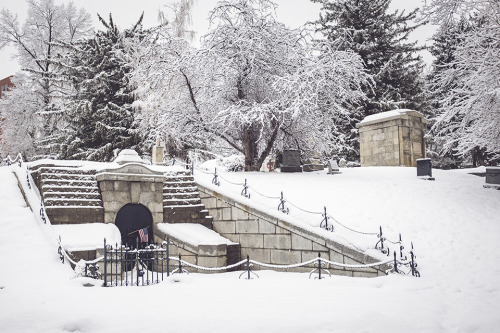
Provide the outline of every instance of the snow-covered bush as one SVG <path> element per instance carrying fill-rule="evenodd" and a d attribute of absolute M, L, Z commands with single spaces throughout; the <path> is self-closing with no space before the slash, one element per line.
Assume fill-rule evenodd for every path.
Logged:
<path fill-rule="evenodd" d="M 239 154 L 240 155 L 233 155 L 226 157 L 219 157 L 215 159 L 209 160 L 203 163 L 199 166 L 200 168 L 208 171 L 212 171 L 216 168 L 222 171 L 230 171 L 235 172 L 244 170 L 245 162 L 244 156 Z"/>

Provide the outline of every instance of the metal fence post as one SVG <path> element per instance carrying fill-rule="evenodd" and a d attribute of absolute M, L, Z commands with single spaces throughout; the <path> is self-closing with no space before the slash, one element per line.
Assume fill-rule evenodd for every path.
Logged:
<path fill-rule="evenodd" d="M 104 238 L 104 285 L 106 288 L 107 284 L 107 253 L 106 238 Z"/>
<path fill-rule="evenodd" d="M 322 253 L 318 252 L 318 265 L 319 279 L 321 279 L 321 254 Z"/>
<path fill-rule="evenodd" d="M 249 256 L 247 253 L 247 275 L 249 281 L 250 279 L 250 267 Z"/>
<path fill-rule="evenodd" d="M 167 237 L 167 248 L 166 253 L 167 259 L 166 257 L 167 261 L 167 277 L 169 277 L 170 266 L 169 251 L 169 245 L 170 245 L 169 241 L 169 237 Z"/>
<path fill-rule="evenodd" d="M 394 268 L 396 273 L 398 273 L 397 262 L 397 258 L 396 251 L 394 251 Z"/>

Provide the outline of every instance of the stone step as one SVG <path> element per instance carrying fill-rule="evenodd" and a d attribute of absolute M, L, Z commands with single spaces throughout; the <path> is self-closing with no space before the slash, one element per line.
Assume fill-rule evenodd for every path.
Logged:
<path fill-rule="evenodd" d="M 95 170 L 82 170 L 75 167 L 49 167 L 43 166 L 39 168 L 36 170 L 44 174 L 71 174 L 90 175 L 95 175 Z"/>
<path fill-rule="evenodd" d="M 194 199 L 198 199 L 199 201 L 199 192 L 193 192 L 191 193 L 181 193 L 163 194 L 163 200 L 175 200 Z"/>
<path fill-rule="evenodd" d="M 180 176 L 167 176 L 165 181 L 168 183 L 169 182 L 194 182 L 194 177 L 192 176 L 182 176 L 178 175 Z"/>
<path fill-rule="evenodd" d="M 52 224 L 93 223 L 103 223 L 104 210 L 103 207 L 95 207 L 73 206 L 66 206 L 64 207 L 45 207 L 46 213 L 50 220 Z"/>
<path fill-rule="evenodd" d="M 100 201 L 100 194 L 97 192 L 58 192 L 52 191 L 54 192 L 44 192 L 43 195 L 44 200 L 48 198 L 70 199 L 99 199 Z"/>
<path fill-rule="evenodd" d="M 194 181 L 190 182 L 173 182 L 167 181 L 165 182 L 164 183 L 164 188 L 178 188 L 191 187 L 195 187 L 196 185 L 196 183 Z"/>
<path fill-rule="evenodd" d="M 65 192 L 86 193 L 95 193 L 99 194 L 99 190 L 97 186 L 93 187 L 83 186 L 79 186 L 63 185 L 65 186 L 57 185 L 42 185 L 42 190 L 45 195 L 45 193 L 58 192 L 60 193 Z"/>
<path fill-rule="evenodd" d="M 60 173 L 43 173 L 41 177 L 42 180 L 53 179 L 77 180 L 94 180 L 95 182 L 96 178 L 95 175 L 76 174 Z"/>
<path fill-rule="evenodd" d="M 191 206 L 201 204 L 201 200 L 198 196 L 198 198 L 184 199 L 164 199 L 163 202 L 164 207 L 181 206 Z"/>
<path fill-rule="evenodd" d="M 190 193 L 197 192 L 198 194 L 198 187 L 196 186 L 188 186 L 182 187 L 178 186 L 180 187 L 165 187 L 163 188 L 163 192 L 164 194 L 169 193 L 169 194 L 174 193 Z"/>
<path fill-rule="evenodd" d="M 194 204 L 184 204 L 170 205 L 166 205 L 164 202 L 164 211 L 167 209 L 172 209 L 191 208 L 198 208 L 197 213 L 205 208 L 204 204 L 200 203 Z"/>
<path fill-rule="evenodd" d="M 41 180 L 42 188 L 44 185 L 67 186 L 82 186 L 80 187 L 86 186 L 94 188 L 98 187 L 97 186 L 97 181 L 93 180 L 75 180 L 55 179 L 43 179 Z"/>
<path fill-rule="evenodd" d="M 83 207 L 81 206 L 88 207 L 102 207 L 102 199 L 82 199 L 74 198 L 70 199 L 52 198 L 47 198 L 43 200 L 46 207 Z"/>

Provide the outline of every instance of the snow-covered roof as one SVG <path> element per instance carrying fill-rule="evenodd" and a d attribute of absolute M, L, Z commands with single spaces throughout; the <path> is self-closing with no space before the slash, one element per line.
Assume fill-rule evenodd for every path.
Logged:
<path fill-rule="evenodd" d="M 399 118 L 404 115 L 410 115 L 420 117 L 426 121 L 422 113 L 409 109 L 397 109 L 394 110 L 383 112 L 371 115 L 364 118 L 357 126 L 362 126 L 370 124 L 389 120 Z"/>
<path fill-rule="evenodd" d="M 235 243 L 226 238 L 223 237 L 215 231 L 211 230 L 200 224 L 188 223 L 158 223 L 157 226 L 160 230 L 169 235 L 194 246 L 205 245 L 219 245 L 223 244 L 230 245 Z"/>

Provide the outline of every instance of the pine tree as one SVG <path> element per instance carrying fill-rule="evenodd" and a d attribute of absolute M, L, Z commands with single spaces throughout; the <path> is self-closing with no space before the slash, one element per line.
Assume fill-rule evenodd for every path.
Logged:
<path fill-rule="evenodd" d="M 368 98 L 362 108 L 360 116 L 364 116 L 397 108 L 409 108 L 419 110 L 425 107 L 425 96 L 423 92 L 423 80 L 421 76 L 424 67 L 420 57 L 415 54 L 419 49 L 415 42 L 411 43 L 407 42 L 408 36 L 418 25 L 411 26 L 407 23 L 415 19 L 417 14 L 416 10 L 407 14 L 400 12 L 388 13 L 388 8 L 391 0 L 311 0 L 323 5 L 319 20 L 315 22 L 316 30 L 320 32 L 340 49 L 351 50 L 359 54 L 363 60 L 368 73 L 372 75 L 375 83 L 374 87 L 364 87 Z"/>
<path fill-rule="evenodd" d="M 74 94 L 67 105 L 69 120 L 68 137 L 61 146 L 61 158 L 107 161 L 111 160 L 117 150 L 129 148 L 137 149 L 140 141 L 132 105 L 134 101 L 133 88 L 129 82 L 127 74 L 131 71 L 127 57 L 130 45 L 134 45 L 134 40 L 143 38 L 146 34 L 142 27 L 142 16 L 133 28 L 121 32 L 114 23 L 110 14 L 109 23 L 99 17 L 106 30 L 97 32 L 93 38 L 72 45 L 65 74 L 74 89 Z"/>

